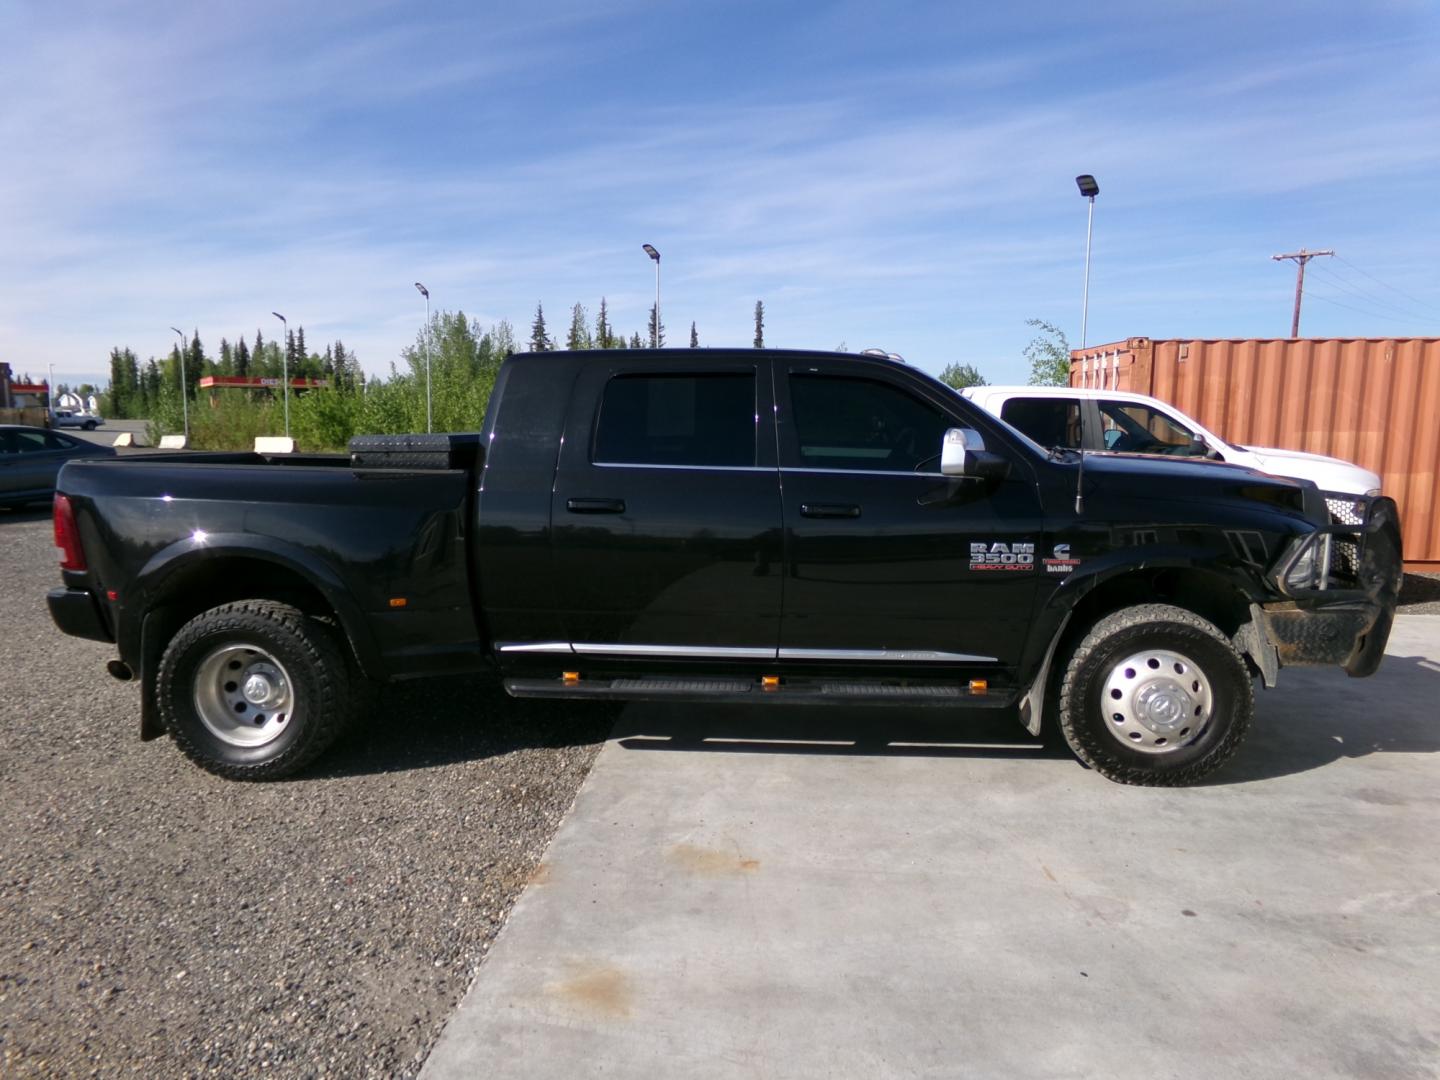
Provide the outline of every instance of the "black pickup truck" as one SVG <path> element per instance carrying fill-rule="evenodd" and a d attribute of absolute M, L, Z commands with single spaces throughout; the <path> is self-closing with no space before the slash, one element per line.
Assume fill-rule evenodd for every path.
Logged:
<path fill-rule="evenodd" d="M 1316 487 L 1234 466 L 1045 449 L 925 374 L 881 357 L 771 350 L 654 350 L 523 354 L 504 362 L 479 434 L 356 439 L 350 456 L 199 454 L 71 463 L 61 475 L 54 514 L 64 585 L 48 594 L 53 619 L 64 632 L 117 644 L 111 674 L 141 683 L 141 737 L 168 734 L 199 765 L 231 778 L 276 778 L 304 766 L 331 743 L 379 682 L 442 673 L 494 671 L 513 696 L 949 708 L 958 725 L 970 709 L 1009 709 L 1035 734 L 1050 716 L 1078 757 L 1105 776 L 1126 783 L 1180 785 L 1201 779 L 1233 754 L 1251 722 L 1253 678 L 1272 686 L 1282 665 L 1338 664 L 1355 677 L 1377 670 L 1391 625 L 1402 568 L 1397 512 L 1390 499 L 1328 501 Z"/>

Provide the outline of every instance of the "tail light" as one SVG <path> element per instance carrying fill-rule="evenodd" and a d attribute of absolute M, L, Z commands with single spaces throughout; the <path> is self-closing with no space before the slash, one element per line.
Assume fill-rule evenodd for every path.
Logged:
<path fill-rule="evenodd" d="M 81 542 L 73 508 L 70 501 L 66 495 L 57 493 L 54 498 L 53 511 L 54 535 L 56 545 L 62 553 L 61 569 L 67 571 L 86 571 L 88 567 Z"/>

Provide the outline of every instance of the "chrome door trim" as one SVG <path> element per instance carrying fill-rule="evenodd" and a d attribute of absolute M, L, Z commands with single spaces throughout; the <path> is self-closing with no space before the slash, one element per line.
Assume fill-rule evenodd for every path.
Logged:
<path fill-rule="evenodd" d="M 930 650 L 896 649 L 833 649 L 783 648 L 778 649 L 778 659 L 808 659 L 850 661 L 948 663 L 965 662 L 999 663 L 995 657 Z"/>
<path fill-rule="evenodd" d="M 633 463 L 597 461 L 589 463 L 595 468 L 616 469 L 634 469 L 711 472 L 715 471 L 736 472 L 756 472 L 773 473 L 777 471 L 776 466 L 732 466 L 648 463 Z"/>
<path fill-rule="evenodd" d="M 628 644 L 572 643 L 571 647 L 577 654 L 594 655 L 644 656 L 725 659 L 775 659 L 777 650 L 773 647 L 694 646 L 647 644 Z"/>
<path fill-rule="evenodd" d="M 814 474 L 899 476 L 909 476 L 939 479 L 952 479 L 944 474 L 936 472 L 915 472 L 907 470 L 881 470 L 803 467 L 793 467 L 781 466 L 781 473 Z"/>
<path fill-rule="evenodd" d="M 824 660 L 900 663 L 999 663 L 996 657 L 933 650 L 780 648 L 736 646 L 689 646 L 657 644 L 538 642 L 534 643 L 501 643 L 498 647 L 501 653 L 521 653 L 672 657 L 706 659 Z"/>

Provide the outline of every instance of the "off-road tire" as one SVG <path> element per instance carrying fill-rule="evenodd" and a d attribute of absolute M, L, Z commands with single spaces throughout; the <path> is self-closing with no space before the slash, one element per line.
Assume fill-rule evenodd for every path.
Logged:
<path fill-rule="evenodd" d="M 1150 786 L 1184 786 L 1198 782 L 1225 763 L 1240 746 L 1253 717 L 1253 686 L 1248 668 L 1227 637 L 1210 622 L 1187 610 L 1164 604 L 1142 604 L 1123 609 L 1097 621 L 1072 654 L 1063 673 L 1058 710 L 1061 731 L 1076 757 L 1108 779 L 1123 784 Z M 1208 681 L 1214 703 L 1207 724 L 1193 742 L 1164 753 L 1145 753 L 1131 748 L 1107 727 L 1112 718 L 1102 698 L 1106 681 L 1124 658 L 1147 649 L 1167 649 L 1192 659 Z"/>
<path fill-rule="evenodd" d="M 223 604 L 187 621 L 168 645 L 158 666 L 156 692 L 163 724 L 183 753 L 201 767 L 220 776 L 240 780 L 275 780 L 302 769 L 331 745 L 346 727 L 352 715 L 351 666 L 332 628 L 281 602 L 255 599 Z M 257 746 L 236 746 L 218 737 L 201 718 L 197 703 L 197 674 L 206 657 L 230 644 L 256 644 L 282 664 L 295 698 L 282 732 L 271 741 Z"/>

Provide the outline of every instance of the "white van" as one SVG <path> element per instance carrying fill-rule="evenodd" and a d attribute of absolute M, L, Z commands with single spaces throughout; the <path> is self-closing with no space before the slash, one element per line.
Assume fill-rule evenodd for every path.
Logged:
<path fill-rule="evenodd" d="M 1341 459 L 1295 450 L 1241 446 L 1228 442 L 1174 407 L 1150 396 L 1111 390 L 1032 386 L 977 386 L 964 389 L 961 393 L 1045 447 L 1063 447 L 1090 451 L 1207 458 L 1247 466 L 1270 474 L 1313 481 L 1323 491 L 1369 498 L 1380 494 L 1381 480 L 1378 474 Z"/>

